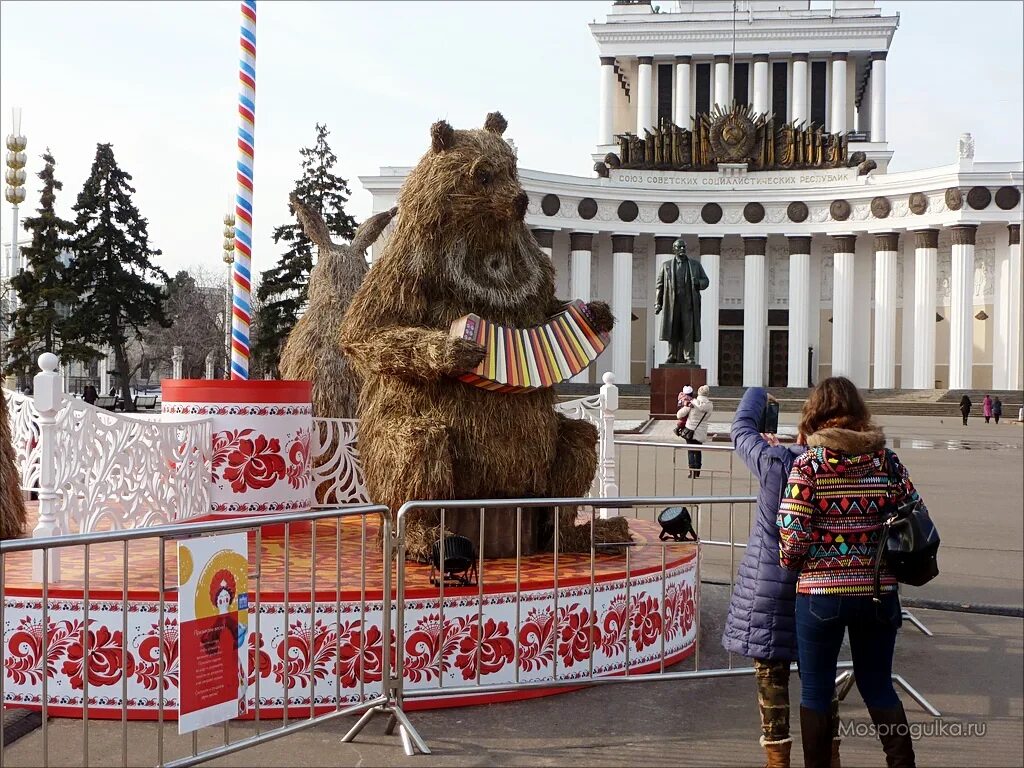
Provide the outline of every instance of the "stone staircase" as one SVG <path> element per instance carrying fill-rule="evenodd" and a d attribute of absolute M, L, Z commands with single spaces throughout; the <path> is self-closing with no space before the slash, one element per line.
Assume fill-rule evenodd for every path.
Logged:
<path fill-rule="evenodd" d="M 972 417 L 981 416 L 981 403 L 984 395 L 997 396 L 1003 401 L 1003 417 L 1010 421 L 1016 418 L 1024 397 L 1022 391 L 988 390 L 864 390 L 864 397 L 872 413 L 878 415 L 930 416 L 944 417 L 958 416 L 960 398 L 966 391 L 973 404 Z M 649 410 L 650 385 L 620 385 L 620 410 Z M 794 413 L 800 412 L 809 390 L 805 388 L 771 388 L 771 392 L 779 400 L 781 412 Z M 734 411 L 746 388 L 740 387 L 713 387 L 712 397 L 717 411 Z M 555 388 L 561 400 L 567 400 L 595 394 L 599 391 L 599 384 L 560 384 Z"/>

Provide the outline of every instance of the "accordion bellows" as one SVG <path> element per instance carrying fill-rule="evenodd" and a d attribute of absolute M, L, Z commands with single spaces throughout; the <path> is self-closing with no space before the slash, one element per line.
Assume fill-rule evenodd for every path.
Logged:
<path fill-rule="evenodd" d="M 459 380 L 493 391 L 507 393 L 521 393 L 551 386 L 566 381 L 586 369 L 608 346 L 610 334 L 597 330 L 586 303 L 580 299 L 565 304 L 560 312 L 541 325 L 523 329 L 504 327 L 472 313 L 458 319 L 451 325 L 451 336 L 476 342 L 487 350 L 483 361 L 472 371 L 458 376 Z"/>

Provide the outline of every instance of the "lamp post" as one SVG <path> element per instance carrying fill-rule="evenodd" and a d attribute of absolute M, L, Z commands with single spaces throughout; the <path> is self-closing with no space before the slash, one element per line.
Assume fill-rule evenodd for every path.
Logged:
<path fill-rule="evenodd" d="M 225 334 L 225 369 L 224 374 L 226 379 L 231 379 L 231 345 L 232 323 L 233 279 L 233 270 L 235 243 L 235 215 L 229 212 L 223 219 L 223 233 L 224 237 L 223 246 L 223 260 L 227 267 L 226 311 L 224 316 Z"/>
<path fill-rule="evenodd" d="M 19 204 L 25 200 L 26 195 L 25 186 L 27 157 L 24 150 L 27 146 L 27 138 L 21 134 L 21 108 L 13 108 L 12 113 L 13 131 L 6 139 L 7 154 L 5 179 L 6 181 L 5 198 L 12 206 L 12 220 L 11 243 L 8 264 L 6 285 L 0 285 L 0 299 L 9 292 L 11 297 L 9 306 L 0 316 L 0 364 L 6 364 L 7 359 L 5 341 L 5 334 L 8 316 L 16 309 L 14 293 L 10 285 L 10 281 L 20 269 L 20 262 L 18 250 Z"/>

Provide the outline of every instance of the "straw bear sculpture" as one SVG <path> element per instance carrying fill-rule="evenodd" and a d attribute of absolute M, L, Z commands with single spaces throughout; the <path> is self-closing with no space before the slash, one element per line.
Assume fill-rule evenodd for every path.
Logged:
<path fill-rule="evenodd" d="M 579 497 L 587 494 L 597 469 L 597 429 L 586 421 L 568 419 L 554 411 L 556 395 L 551 387 L 518 394 L 492 392 L 458 381 L 455 377 L 474 368 L 484 357 L 484 349 L 471 341 L 450 337 L 451 322 L 471 312 L 503 325 L 523 328 L 541 324 L 564 303 L 555 297 L 554 268 L 524 223 L 528 199 L 518 181 L 515 153 L 502 136 L 507 124 L 501 113 L 490 113 L 482 129 L 456 130 L 443 120 L 431 127 L 431 147 L 407 178 L 399 195 L 397 225 L 355 296 L 342 323 L 341 345 L 364 379 L 359 405 L 359 449 L 370 499 L 396 510 L 407 500 Z M 409 518 L 406 555 L 423 561 L 438 538 L 437 515 L 423 512 Z M 563 508 L 557 517 L 560 549 L 590 549 L 590 526 L 576 526 L 576 509 Z M 523 534 L 523 552 L 552 544 L 554 526 L 550 512 L 536 524 L 536 533 Z M 628 541 L 628 529 L 623 519 L 600 521 L 594 532 L 597 541 Z M 515 523 L 488 513 L 488 523 L 501 518 L 507 522 L 496 549 L 488 548 L 484 556 L 505 556 L 516 539 Z M 602 330 L 610 329 L 614 320 L 606 304 L 594 301 L 589 307 Z M 475 524 L 458 528 L 459 514 L 448 514 L 444 527 L 477 539 Z"/>

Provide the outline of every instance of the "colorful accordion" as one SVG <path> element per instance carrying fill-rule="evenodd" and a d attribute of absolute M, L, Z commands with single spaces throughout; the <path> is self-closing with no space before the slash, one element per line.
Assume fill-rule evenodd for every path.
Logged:
<path fill-rule="evenodd" d="M 609 334 L 596 329 L 593 318 L 586 303 L 579 299 L 564 305 L 561 312 L 542 325 L 524 329 L 504 327 L 473 314 L 466 315 L 452 323 L 451 336 L 473 341 L 486 348 L 486 356 L 477 368 L 458 377 L 462 381 L 493 391 L 509 393 L 520 393 L 551 386 L 569 379 L 584 370 L 602 353 L 609 343 Z"/>

